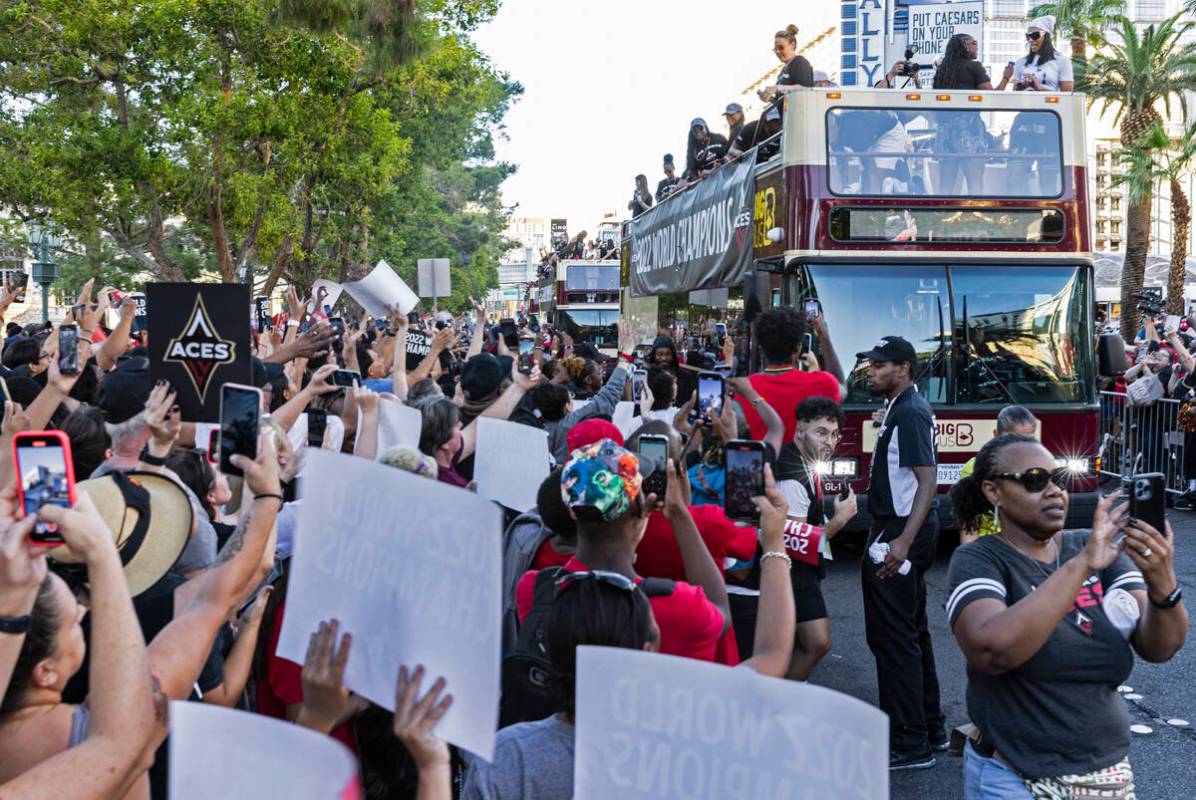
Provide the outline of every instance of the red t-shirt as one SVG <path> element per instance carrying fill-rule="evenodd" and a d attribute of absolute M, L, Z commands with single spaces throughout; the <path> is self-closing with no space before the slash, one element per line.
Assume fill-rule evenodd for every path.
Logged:
<path fill-rule="evenodd" d="M 551 544 L 551 537 L 543 542 L 536 553 L 531 564 L 531 569 L 535 571 L 552 567 L 562 567 L 570 560 L 571 556 L 566 554 L 559 553 Z"/>
<path fill-rule="evenodd" d="M 276 653 L 285 609 L 285 605 L 279 605 L 268 643 L 270 652 L 265 679 L 257 682 L 257 712 L 281 720 L 286 720 L 286 707 L 304 701 L 301 677 L 302 666 L 294 662 L 280 657 Z M 355 739 L 351 725 L 344 724 L 332 730 L 330 735 L 356 752 Z"/>
<path fill-rule="evenodd" d="M 727 518 L 723 509 L 717 505 L 690 506 L 690 511 L 699 532 L 717 566 L 723 571 L 724 558 L 729 556 L 738 561 L 750 560 L 755 554 L 757 542 L 756 529 L 749 527 L 738 527 Z M 684 566 L 672 527 L 662 512 L 652 512 L 644 536 L 636 550 L 636 571 L 644 576 L 666 578 L 681 582 L 686 578 Z"/>
<path fill-rule="evenodd" d="M 763 372 L 751 375 L 749 379 L 755 391 L 763 397 L 781 418 L 785 426 L 783 442 L 791 442 L 795 434 L 797 405 L 806 398 L 813 396 L 824 396 L 838 403 L 841 398 L 839 382 L 830 373 L 823 371 L 807 372 L 794 369 L 786 372 L 772 373 Z M 767 429 L 752 404 L 737 395 L 736 399 L 740 402 L 753 439 L 762 441 Z"/>
<path fill-rule="evenodd" d="M 666 654 L 735 665 L 737 661 L 726 660 L 731 654 L 725 646 L 719 646 L 724 636 L 724 619 L 718 608 L 708 600 L 700 587 L 678 581 L 671 595 L 649 598 L 653 613 L 661 633 L 660 651 Z M 517 615 L 521 623 L 526 619 L 533 602 L 536 571 L 528 571 L 518 582 L 515 593 Z M 567 571 L 573 572 L 588 571 L 589 567 L 572 557 L 563 567 Z M 716 655 L 724 655 L 723 661 L 716 659 Z M 734 634 L 729 625 L 726 632 Z"/>

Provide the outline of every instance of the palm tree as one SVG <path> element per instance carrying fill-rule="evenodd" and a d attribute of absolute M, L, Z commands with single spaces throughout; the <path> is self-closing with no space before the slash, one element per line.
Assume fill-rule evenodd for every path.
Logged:
<path fill-rule="evenodd" d="M 1057 30 L 1061 36 L 1065 33 L 1069 36 L 1073 62 L 1078 76 L 1086 70 L 1088 46 L 1102 46 L 1105 42 L 1105 31 L 1120 20 L 1125 5 L 1123 0 L 1057 0 L 1035 6 L 1028 14 L 1032 18 L 1049 14 L 1056 17 Z"/>
<path fill-rule="evenodd" d="M 1141 290 L 1150 242 L 1154 165 L 1148 135 L 1163 120 L 1156 107 L 1160 104 L 1170 117 L 1172 102 L 1177 100 L 1186 123 L 1187 107 L 1184 92 L 1196 89 L 1196 50 L 1179 40 L 1194 25 L 1177 15 L 1157 25 L 1147 26 L 1139 33 L 1134 24 L 1124 17 L 1120 19 L 1109 42 L 1097 50 L 1078 88 L 1088 93 L 1091 102 L 1102 102 L 1101 115 L 1115 108 L 1114 123 L 1119 124 L 1122 149 L 1142 151 L 1136 158 L 1145 158 L 1151 167 L 1141 167 L 1144 173 L 1153 176 L 1134 190 L 1134 182 L 1126 181 L 1132 191 L 1127 205 L 1125 258 L 1122 276 L 1121 307 L 1121 334 L 1131 341 L 1136 333 L 1139 316 L 1132 296 Z"/>
<path fill-rule="evenodd" d="M 1168 314 L 1183 314 L 1183 296 L 1192 219 L 1190 200 L 1183 188 L 1182 178 L 1189 173 L 1196 159 L 1196 123 L 1192 123 L 1178 138 L 1171 138 L 1162 124 L 1157 124 L 1142 141 L 1141 155 L 1129 157 L 1129 176 L 1125 181 L 1131 194 L 1138 190 L 1135 184 L 1139 183 L 1148 169 L 1153 185 L 1166 181 L 1169 187 L 1170 198 L 1171 234 L 1171 258 L 1169 268 L 1167 299 Z M 1140 161 L 1150 160 L 1150 166 L 1132 163 L 1135 158 Z M 1114 185 L 1123 181 L 1119 178 Z"/>

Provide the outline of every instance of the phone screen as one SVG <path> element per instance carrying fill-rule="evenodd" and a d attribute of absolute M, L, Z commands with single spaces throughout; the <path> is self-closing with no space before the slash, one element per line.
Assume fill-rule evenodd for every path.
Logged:
<path fill-rule="evenodd" d="M 35 515 L 42 506 L 49 504 L 71 507 L 73 499 L 73 482 L 71 477 L 67 451 L 61 439 L 54 435 L 35 434 L 17 436 L 15 443 L 17 467 L 20 476 L 23 511 L 27 515 Z M 31 541 L 47 544 L 59 544 L 64 542 L 55 525 L 38 521 L 30 535 Z"/>
<path fill-rule="evenodd" d="M 327 423 L 327 412 L 322 409 L 309 408 L 306 412 L 307 416 L 308 438 L 308 445 L 317 448 L 322 447 Z"/>
<path fill-rule="evenodd" d="M 755 521 L 759 519 L 759 511 L 754 502 L 754 498 L 764 494 L 764 451 L 762 442 L 743 440 L 731 440 L 726 445 L 725 486 L 725 498 L 724 503 L 726 515 L 731 519 L 747 521 Z"/>
<path fill-rule="evenodd" d="M 805 315 L 808 320 L 817 320 L 821 315 L 821 310 L 819 301 L 815 299 L 806 299 L 804 306 L 804 311 Z"/>
<path fill-rule="evenodd" d="M 713 410 L 716 415 L 722 412 L 724 393 L 724 379 L 720 376 L 700 375 L 698 381 L 698 406 L 697 411 L 700 418 L 705 419 L 709 410 Z"/>
<path fill-rule="evenodd" d="M 78 329 L 76 325 L 62 325 L 59 329 L 59 371 L 65 375 L 71 375 L 78 374 L 80 370 L 78 343 Z"/>
<path fill-rule="evenodd" d="M 336 370 L 332 376 L 334 386 L 343 387 L 352 387 L 356 385 L 360 385 L 361 380 L 361 376 L 359 372 L 354 370 Z"/>
<path fill-rule="evenodd" d="M 521 339 L 519 342 L 519 370 L 526 374 L 530 374 L 532 363 L 532 357 L 534 349 L 534 341 L 529 339 Z"/>
<path fill-rule="evenodd" d="M 229 476 L 242 476 L 242 471 L 231 463 L 231 455 L 240 454 L 252 458 L 257 458 L 260 418 L 261 392 L 255 388 L 226 383 L 222 388 L 219 438 L 220 448 L 220 471 Z"/>
<path fill-rule="evenodd" d="M 632 396 L 633 402 L 638 403 L 642 398 L 647 379 L 647 371 L 642 369 L 635 369 L 632 374 Z"/>
<path fill-rule="evenodd" d="M 345 329 L 343 320 L 338 317 L 333 317 L 328 320 L 337 338 L 343 338 Z"/>
<path fill-rule="evenodd" d="M 651 459 L 654 465 L 660 466 L 650 474 L 644 476 L 643 489 L 647 494 L 655 494 L 662 499 L 667 488 L 667 461 L 669 453 L 669 443 L 666 436 L 642 435 L 638 443 L 638 453 Z"/>

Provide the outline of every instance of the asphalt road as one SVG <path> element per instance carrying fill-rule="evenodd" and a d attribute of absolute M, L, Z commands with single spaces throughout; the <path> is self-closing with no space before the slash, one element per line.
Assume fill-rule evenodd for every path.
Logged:
<path fill-rule="evenodd" d="M 1132 723 L 1150 726 L 1152 734 L 1131 734 L 1130 761 L 1134 768 L 1138 800 L 1161 798 L 1196 798 L 1196 662 L 1196 637 L 1190 633 L 1186 647 L 1167 664 L 1152 664 L 1138 660 L 1127 684 L 1140 699 L 1128 699 Z M 858 562 L 859 550 L 837 551 L 823 588 L 831 618 L 833 649 L 813 674 L 811 682 L 845 692 L 873 704 L 877 702 L 875 664 L 865 640 Z M 935 566 L 927 576 L 929 617 L 948 728 L 967 721 L 965 660 L 947 625 L 944 609 L 947 591 L 947 568 L 951 549 L 946 539 L 956 534 L 944 532 Z M 897 800 L 957 800 L 963 797 L 962 759 L 940 754 L 933 769 L 891 773 L 891 797 Z M 1168 511 L 1176 537 L 1176 571 L 1194 621 L 1196 604 L 1196 512 Z M 1167 724 L 1174 719 L 1191 721 L 1191 727 L 1178 727 Z"/>

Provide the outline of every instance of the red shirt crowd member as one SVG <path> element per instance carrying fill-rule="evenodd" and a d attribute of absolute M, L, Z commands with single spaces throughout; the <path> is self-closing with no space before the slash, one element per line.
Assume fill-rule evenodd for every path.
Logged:
<path fill-rule="evenodd" d="M 824 396 L 836 402 L 841 401 L 843 374 L 824 324 L 820 318 L 814 325 L 827 370 L 802 371 L 802 344 L 811 327 L 803 314 L 788 307 L 776 307 L 761 313 L 754 323 L 755 340 L 763 355 L 765 371 L 749 376 L 752 387 L 780 414 L 785 426 L 783 441 L 792 441 L 796 430 L 796 409 L 800 402 L 809 396 Z M 738 396 L 753 439 L 764 440 L 766 427 L 753 405 Z M 808 358 L 807 364 L 817 364 L 812 353 Z"/>
<path fill-rule="evenodd" d="M 563 566 L 568 571 L 608 570 L 640 581 L 633 564 L 635 550 L 642 538 L 652 510 L 641 491 L 640 459 L 609 439 L 575 451 L 562 476 L 562 487 L 570 507 L 577 519 L 577 554 Z M 664 515 L 673 527 L 678 547 L 694 568 L 685 572 L 689 582 L 678 581 L 671 593 L 650 599 L 661 632 L 661 653 L 714 661 L 717 647 L 729 625 L 729 605 L 721 571 L 710 555 L 685 504 L 686 474 L 670 462 L 669 491 L 665 500 Z M 536 571 L 525 573 L 516 588 L 516 609 L 521 623 L 532 608 Z"/>

